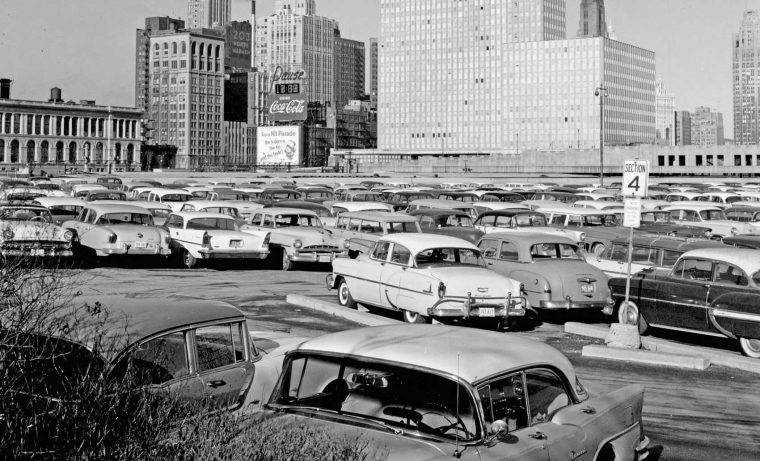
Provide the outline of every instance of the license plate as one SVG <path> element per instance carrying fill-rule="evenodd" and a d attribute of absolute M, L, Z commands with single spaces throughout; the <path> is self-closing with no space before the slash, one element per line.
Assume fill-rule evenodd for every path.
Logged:
<path fill-rule="evenodd" d="M 149 245 L 147 242 L 136 242 L 134 245 L 135 248 L 140 249 L 147 249 Z"/>
<path fill-rule="evenodd" d="M 230 248 L 242 248 L 242 240 L 231 240 L 230 243 Z"/>
<path fill-rule="evenodd" d="M 495 317 L 495 308 L 480 308 L 479 311 L 479 316 L 482 317 Z"/>
<path fill-rule="evenodd" d="M 331 255 L 318 255 L 318 261 L 321 262 L 331 262 L 332 260 L 332 259 Z"/>
<path fill-rule="evenodd" d="M 45 255 L 45 253 L 44 249 L 32 249 L 30 252 L 32 257 L 40 257 Z"/>
<path fill-rule="evenodd" d="M 593 294 L 595 290 L 595 289 L 594 285 L 588 284 L 583 284 L 585 285 L 581 285 L 581 293 L 586 294 Z"/>

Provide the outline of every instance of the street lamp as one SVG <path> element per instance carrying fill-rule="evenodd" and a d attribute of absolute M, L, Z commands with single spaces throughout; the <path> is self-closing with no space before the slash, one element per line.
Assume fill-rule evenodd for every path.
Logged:
<path fill-rule="evenodd" d="M 595 96 L 599 97 L 600 111 L 600 186 L 604 188 L 604 99 L 609 95 L 608 91 L 606 87 L 600 86 L 595 89 Z"/>

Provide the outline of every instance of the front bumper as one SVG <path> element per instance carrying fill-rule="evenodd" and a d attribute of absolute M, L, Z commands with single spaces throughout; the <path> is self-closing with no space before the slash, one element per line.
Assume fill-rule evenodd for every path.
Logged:
<path fill-rule="evenodd" d="M 267 258 L 270 252 L 266 250 L 238 251 L 221 250 L 205 249 L 205 248 L 198 251 L 202 259 L 206 260 L 227 259 L 241 259 L 262 260 Z"/>
<path fill-rule="evenodd" d="M 538 308 L 549 310 L 574 310 L 579 309 L 594 310 L 598 309 L 600 310 L 611 309 L 614 305 L 614 301 L 610 298 L 603 301 L 599 300 L 591 301 L 575 301 L 571 299 L 566 299 L 562 301 L 540 301 Z"/>
<path fill-rule="evenodd" d="M 527 298 L 523 296 L 515 297 L 509 295 L 505 298 L 497 299 L 482 299 L 478 300 L 469 293 L 466 297 L 462 298 L 458 297 L 445 297 L 436 302 L 435 305 L 427 309 L 427 315 L 433 317 L 455 317 L 468 318 L 472 317 L 479 318 L 498 318 L 525 317 L 530 307 Z"/>
<path fill-rule="evenodd" d="M 331 263 L 334 259 L 347 256 L 347 252 L 307 252 L 309 251 L 304 252 L 296 251 L 293 256 L 290 257 L 291 261 L 302 263 Z"/>
<path fill-rule="evenodd" d="M 73 256 L 72 250 L 68 249 L 57 250 L 35 249 L 0 249 L 0 255 L 6 257 L 17 258 L 68 258 Z"/>

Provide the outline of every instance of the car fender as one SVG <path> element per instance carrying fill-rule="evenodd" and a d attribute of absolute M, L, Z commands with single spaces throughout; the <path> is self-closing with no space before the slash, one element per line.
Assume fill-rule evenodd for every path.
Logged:
<path fill-rule="evenodd" d="M 79 236 L 80 244 L 95 249 L 100 249 L 108 244 L 108 238 L 115 232 L 96 226 Z"/>
<path fill-rule="evenodd" d="M 714 298 L 711 302 L 708 312 L 708 319 L 714 328 L 730 338 L 744 337 L 755 339 L 760 339 L 760 309 L 756 306 L 760 306 L 760 294 L 744 292 L 727 292 Z"/>

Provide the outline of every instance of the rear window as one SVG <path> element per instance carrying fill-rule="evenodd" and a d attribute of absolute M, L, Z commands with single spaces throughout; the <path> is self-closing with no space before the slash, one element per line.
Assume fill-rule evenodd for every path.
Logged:
<path fill-rule="evenodd" d="M 236 223 L 233 219 L 211 218 L 197 218 L 189 221 L 187 225 L 187 229 L 194 230 L 213 230 L 236 231 L 237 227 Z"/>
<path fill-rule="evenodd" d="M 193 195 L 175 194 L 168 194 L 161 197 L 161 202 L 166 202 L 179 203 L 189 201 L 193 199 Z"/>
<path fill-rule="evenodd" d="M 389 222 L 385 224 L 385 228 L 388 234 L 401 233 L 418 233 L 418 224 L 415 222 Z"/>
<path fill-rule="evenodd" d="M 530 252 L 533 260 L 540 260 L 551 259 L 555 260 L 559 259 L 582 260 L 578 247 L 573 245 L 561 243 L 542 243 L 531 246 Z"/>

